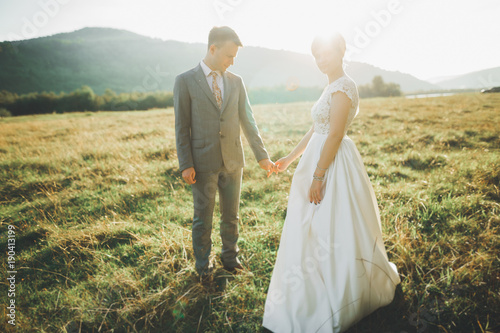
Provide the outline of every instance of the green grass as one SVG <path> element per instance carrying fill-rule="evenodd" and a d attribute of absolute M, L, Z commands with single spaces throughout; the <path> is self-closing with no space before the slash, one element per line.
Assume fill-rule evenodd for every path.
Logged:
<path fill-rule="evenodd" d="M 16 227 L 16 320 L 19 331 L 48 332 L 74 331 L 95 332 L 260 332 L 265 298 L 286 213 L 288 192 L 297 161 L 285 173 L 266 179 L 245 142 L 247 164 L 244 170 L 240 211 L 240 257 L 248 271 L 228 279 L 225 289 L 216 284 L 206 287 L 196 282 L 191 241 L 192 200 L 190 187 L 184 184 L 179 174 L 175 146 L 173 109 L 138 112 L 100 112 L 2 118 L 0 122 L 0 249 L 7 250 L 6 236 L 8 224 Z M 403 280 L 391 305 L 376 311 L 348 332 L 491 332 L 500 330 L 500 241 L 499 237 L 500 219 L 500 94 L 464 94 L 424 99 L 384 98 L 362 100 L 359 113 L 349 131 L 363 158 L 379 204 L 386 247 L 391 261 L 397 266 Z M 310 110 L 312 103 L 257 105 L 254 110 L 264 141 L 274 161 L 288 153 L 311 125 Z M 213 235 L 213 255 L 218 264 L 216 275 L 222 282 L 223 272 L 217 258 L 221 246 L 216 208 Z M 0 313 L 0 331 L 9 331 L 5 310 Z M 2 259 L 2 282 L 6 286 L 7 259 Z M 4 287 L 0 296 L 1 304 L 7 305 L 7 293 Z"/>

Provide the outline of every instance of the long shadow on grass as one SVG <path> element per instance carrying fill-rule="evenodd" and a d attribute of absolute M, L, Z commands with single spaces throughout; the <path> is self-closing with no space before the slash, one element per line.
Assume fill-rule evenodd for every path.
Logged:
<path fill-rule="evenodd" d="M 130 233 L 125 230 L 119 230 L 111 234 L 104 232 L 95 234 L 91 236 L 84 236 L 77 238 L 66 238 L 53 245 L 41 248 L 32 254 L 30 258 L 22 263 L 23 268 L 18 273 L 19 279 L 24 279 L 30 283 L 39 290 L 46 288 L 48 289 L 55 284 L 60 284 L 77 283 L 95 274 L 97 268 L 97 264 L 95 260 L 95 250 L 97 247 L 102 248 L 111 248 L 116 247 L 122 244 L 131 244 L 135 239 Z M 24 237 L 30 237 L 31 233 Z"/>
<path fill-rule="evenodd" d="M 5 185 L 0 187 L 0 201 L 17 202 L 22 202 L 29 199 L 30 201 L 39 196 L 45 197 L 48 193 L 52 195 L 56 192 L 59 192 L 70 187 L 73 181 L 70 177 L 68 177 L 62 180 L 51 180 L 22 183 L 21 185 L 17 185 L 10 183 L 4 183 Z"/>
<path fill-rule="evenodd" d="M 89 220 L 98 219 L 106 215 L 127 215 L 136 214 L 139 218 L 142 213 L 149 213 L 156 205 L 157 200 L 164 197 L 166 193 L 156 188 L 149 188 L 130 193 L 131 192 L 120 191 L 119 188 L 114 187 L 100 191 L 87 192 L 83 192 L 71 198 L 62 200 L 61 202 L 54 202 L 48 199 L 40 200 L 34 202 L 21 208 L 12 223 L 19 223 L 23 222 L 29 225 L 37 224 L 40 219 L 51 221 L 59 225 L 66 225 L 76 223 L 84 223 Z M 111 198 L 116 191 L 119 191 L 119 198 Z"/>

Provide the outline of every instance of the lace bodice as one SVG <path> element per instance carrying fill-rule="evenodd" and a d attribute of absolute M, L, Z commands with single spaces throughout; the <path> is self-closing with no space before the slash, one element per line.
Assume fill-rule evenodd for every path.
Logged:
<path fill-rule="evenodd" d="M 343 76 L 328 85 L 324 90 L 321 96 L 313 106 L 311 110 L 311 113 L 314 124 L 314 132 L 321 134 L 328 134 L 330 130 L 330 103 L 332 94 L 338 91 L 344 92 L 351 100 L 351 106 L 344 130 L 344 135 L 346 135 L 349 126 L 352 121 L 359 111 L 358 107 L 359 99 L 358 91 L 355 83 L 351 78 L 344 74 Z"/>

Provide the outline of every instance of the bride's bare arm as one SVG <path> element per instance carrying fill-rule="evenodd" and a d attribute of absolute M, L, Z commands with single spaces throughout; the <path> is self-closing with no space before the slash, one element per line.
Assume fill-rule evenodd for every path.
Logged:
<path fill-rule="evenodd" d="M 329 165 L 333 162 L 339 148 L 344 135 L 344 131 L 350 109 L 351 101 L 344 92 L 337 92 L 332 95 L 330 114 L 330 130 L 322 150 L 314 175 L 308 195 L 311 203 L 318 204 L 321 202 L 322 198 L 321 188 L 322 189 L 323 178 Z"/>
<path fill-rule="evenodd" d="M 344 135 L 344 131 L 348 116 L 351 104 L 351 101 L 344 92 L 337 92 L 332 95 L 330 113 L 330 130 L 322 150 L 319 161 L 317 162 L 317 166 L 315 174 L 320 177 L 324 176 L 327 168 L 333 161 L 339 148 Z"/>
<path fill-rule="evenodd" d="M 296 159 L 303 153 L 314 131 L 314 124 L 310 129 L 296 146 L 287 156 L 282 158 L 275 163 L 279 172 L 283 171 Z"/>

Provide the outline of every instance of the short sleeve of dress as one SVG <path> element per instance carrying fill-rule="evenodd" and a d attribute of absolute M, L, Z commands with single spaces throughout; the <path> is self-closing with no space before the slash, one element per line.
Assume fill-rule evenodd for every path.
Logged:
<path fill-rule="evenodd" d="M 345 93 L 354 104 L 355 101 L 356 91 L 356 87 L 354 83 L 350 80 L 348 80 L 344 78 L 342 78 L 330 86 L 328 92 L 330 95 L 334 93 L 339 91 Z"/>
<path fill-rule="evenodd" d="M 330 129 L 330 116 L 331 100 L 332 94 L 339 91 L 345 93 L 351 101 L 351 105 L 345 128 L 346 131 L 351 122 L 358 113 L 359 107 L 358 109 L 359 98 L 356 84 L 351 79 L 345 76 L 338 79 L 325 88 L 319 100 L 314 105 L 311 111 L 311 113 L 314 123 L 314 132 L 322 134 L 328 134 Z"/>
<path fill-rule="evenodd" d="M 355 83 L 350 78 L 346 77 L 342 77 L 342 78 L 333 83 L 328 89 L 329 94 L 331 99 L 332 94 L 336 92 L 343 92 L 351 101 L 351 106 L 346 124 L 345 132 L 354 118 L 355 118 L 359 111 L 358 105 L 359 103 L 359 97 L 357 88 Z"/>

